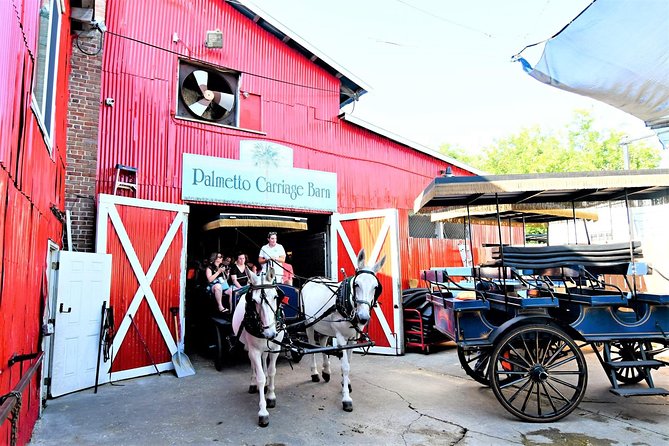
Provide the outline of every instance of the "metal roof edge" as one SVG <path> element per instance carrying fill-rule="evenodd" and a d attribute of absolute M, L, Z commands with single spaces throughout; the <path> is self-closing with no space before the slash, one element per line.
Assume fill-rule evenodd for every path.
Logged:
<path fill-rule="evenodd" d="M 285 38 L 292 40 L 296 45 L 289 45 L 304 55 L 314 63 L 327 71 L 340 80 L 340 107 L 341 107 L 363 95 L 371 89 L 366 83 L 358 78 L 326 55 L 254 3 L 248 0 L 229 0 L 228 4 L 256 23 L 262 28 L 274 35 L 288 45 L 288 42 Z M 266 26 L 259 22 L 256 16 L 263 20 Z M 319 58 L 322 63 L 317 63 Z M 316 59 L 312 59 L 315 55 Z M 344 101 L 343 97 L 347 97 Z"/>
<path fill-rule="evenodd" d="M 476 175 L 485 175 L 486 173 L 455 159 L 445 155 L 428 147 L 412 141 L 385 129 L 381 128 L 359 118 L 342 112 L 338 117 L 343 120 L 357 126 L 394 141 L 398 143 L 435 158 L 467 171 Z"/>

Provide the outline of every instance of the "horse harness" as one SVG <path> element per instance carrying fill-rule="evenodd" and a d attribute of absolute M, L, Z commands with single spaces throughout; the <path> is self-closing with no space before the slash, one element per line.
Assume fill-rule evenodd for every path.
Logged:
<path fill-rule="evenodd" d="M 275 288 L 277 292 L 275 316 L 275 325 L 277 325 L 277 333 L 282 325 L 284 320 L 283 311 L 283 292 L 273 284 L 265 284 L 261 285 L 251 285 L 245 296 L 246 301 L 244 318 L 241 326 L 251 335 L 258 338 L 265 338 L 263 331 L 271 326 L 263 326 L 260 315 L 257 310 L 255 303 L 252 297 L 253 290 L 260 290 L 261 296 L 261 305 L 264 301 L 271 307 L 265 292 L 266 289 Z"/>
<path fill-rule="evenodd" d="M 354 307 L 359 304 L 363 304 L 367 305 L 371 308 L 377 305 L 378 298 L 382 291 L 382 286 L 378 280 L 375 273 L 371 271 L 362 269 L 364 270 L 356 270 L 355 275 L 347 278 L 342 281 L 337 289 L 333 289 L 327 283 L 323 283 L 332 289 L 335 297 L 335 305 L 331 306 L 320 316 L 310 323 L 306 324 L 306 327 L 312 326 L 326 317 L 336 311 L 345 318 L 345 320 L 351 322 L 352 326 L 357 330 L 358 322 L 357 314 Z M 354 284 L 357 277 L 363 274 L 372 274 L 377 281 L 377 285 L 374 296 L 371 303 L 357 298 Z"/>

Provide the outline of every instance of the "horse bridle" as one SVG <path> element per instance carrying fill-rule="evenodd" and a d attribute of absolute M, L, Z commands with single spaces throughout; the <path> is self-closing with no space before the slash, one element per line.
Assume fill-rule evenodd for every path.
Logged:
<path fill-rule="evenodd" d="M 378 299 L 382 291 L 382 287 L 375 273 L 369 270 L 357 270 L 354 276 L 343 281 L 341 285 L 342 289 L 337 292 L 342 293 L 339 297 L 343 299 L 337 299 L 336 310 L 349 321 L 356 323 L 357 321 L 357 314 L 354 308 L 358 305 L 365 305 L 369 306 L 370 310 L 377 305 Z M 377 286 L 371 302 L 363 300 L 357 298 L 356 293 L 355 281 L 361 274 L 371 274 L 377 281 Z M 350 299 L 346 299 L 346 287 L 350 282 L 351 294 Z"/>
<path fill-rule="evenodd" d="M 255 337 L 261 338 L 265 338 L 263 331 L 273 326 L 276 326 L 281 320 L 282 306 L 282 297 L 279 289 L 273 284 L 263 284 L 261 285 L 250 285 L 246 297 L 246 306 L 243 324 L 248 333 Z M 271 309 L 272 307 L 264 290 L 272 288 L 276 289 L 277 293 L 276 300 L 276 307 L 272 310 L 274 313 L 274 322 L 270 325 L 263 325 L 262 320 L 256 306 L 251 293 L 256 290 L 260 290 L 260 306 L 264 301 Z"/>

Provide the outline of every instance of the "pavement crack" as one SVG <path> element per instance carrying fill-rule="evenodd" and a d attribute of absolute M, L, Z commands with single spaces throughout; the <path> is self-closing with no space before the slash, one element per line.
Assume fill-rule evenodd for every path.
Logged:
<path fill-rule="evenodd" d="M 475 433 L 486 437 L 504 442 L 508 444 L 521 444 L 523 443 L 510 440 L 508 438 L 500 437 L 483 432 L 475 431 L 469 429 L 457 423 L 430 415 L 422 412 L 418 409 L 406 398 L 396 390 L 390 389 L 365 379 L 364 381 L 368 384 L 396 395 L 403 401 L 406 403 L 408 408 L 416 413 L 418 417 L 410 423 L 408 427 L 402 432 L 402 439 L 406 445 L 405 435 L 410 431 L 412 425 L 423 417 L 424 417 L 458 428 L 460 433 L 459 437 L 452 442 L 449 446 L 454 446 L 459 444 L 467 437 L 468 433 Z"/>

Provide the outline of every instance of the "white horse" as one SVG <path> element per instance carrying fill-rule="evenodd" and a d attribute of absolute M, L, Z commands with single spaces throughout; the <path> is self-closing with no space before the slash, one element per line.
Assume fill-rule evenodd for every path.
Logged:
<path fill-rule="evenodd" d="M 326 346 L 329 338 L 334 337 L 338 346 L 345 346 L 359 338 L 364 328 L 371 318 L 371 309 L 376 303 L 381 287 L 376 275 L 385 262 L 385 256 L 373 266 L 366 266 L 364 248 L 358 255 L 358 264 L 355 275 L 338 283 L 319 278 L 309 280 L 302 288 L 301 295 L 304 308 L 306 330 L 310 345 L 315 343 L 315 331 L 320 334 L 320 343 L 322 347 Z M 342 386 L 342 400 L 343 410 L 350 412 L 353 408 L 350 393 L 351 389 L 349 375 L 350 370 L 351 350 L 346 348 L 342 353 L 341 360 Z M 323 378 L 327 383 L 330 379 L 330 364 L 328 355 L 323 353 Z M 313 382 L 319 382 L 316 354 L 312 354 L 311 378 Z"/>
<path fill-rule="evenodd" d="M 263 277 L 255 274 L 247 268 L 246 273 L 249 278 L 250 289 L 242 298 L 235 309 L 233 317 L 233 330 L 248 351 L 252 372 L 251 384 L 249 388 L 249 393 L 259 393 L 259 426 L 266 427 L 269 423 L 269 415 L 267 408 L 273 408 L 276 404 L 275 386 L 274 379 L 276 371 L 276 363 L 285 331 L 277 327 L 277 314 L 280 304 L 276 287 L 273 283 L 275 275 L 273 269 L 269 268 L 267 275 Z"/>

